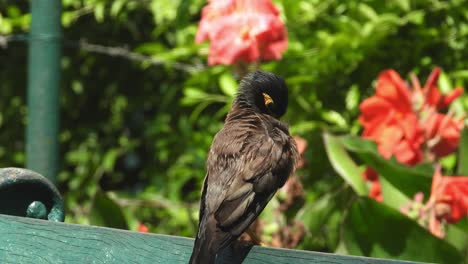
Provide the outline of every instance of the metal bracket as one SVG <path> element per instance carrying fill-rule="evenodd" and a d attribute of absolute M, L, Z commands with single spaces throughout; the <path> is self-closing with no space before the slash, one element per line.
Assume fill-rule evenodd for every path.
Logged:
<path fill-rule="evenodd" d="M 0 170 L 0 214 L 14 215 L 39 219 L 47 219 L 53 221 L 64 222 L 64 207 L 62 197 L 56 188 L 48 179 L 41 175 L 30 170 L 19 168 L 4 168 Z"/>

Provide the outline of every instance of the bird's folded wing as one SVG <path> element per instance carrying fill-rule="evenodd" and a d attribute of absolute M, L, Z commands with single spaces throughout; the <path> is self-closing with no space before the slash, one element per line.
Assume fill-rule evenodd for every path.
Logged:
<path fill-rule="evenodd" d="M 229 171 L 231 180 L 225 193 L 223 201 L 217 209 L 214 215 L 217 220 L 220 227 L 235 236 L 240 235 L 254 220 L 259 215 L 278 188 L 282 186 L 288 175 L 280 175 L 282 170 L 278 167 L 286 163 L 280 159 L 287 159 L 286 154 L 288 149 L 285 145 L 289 142 L 286 137 L 286 142 L 275 141 L 265 134 L 256 134 L 244 147 L 242 153 L 231 161 L 233 165 Z"/>

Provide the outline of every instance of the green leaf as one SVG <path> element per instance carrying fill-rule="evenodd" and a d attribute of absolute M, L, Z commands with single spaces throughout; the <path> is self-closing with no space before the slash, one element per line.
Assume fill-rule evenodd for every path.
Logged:
<path fill-rule="evenodd" d="M 389 206 L 396 210 L 400 210 L 401 207 L 408 202 L 411 198 L 402 193 L 400 190 L 393 185 L 384 177 L 380 177 L 381 190 L 383 197 L 383 203 L 384 203 Z"/>
<path fill-rule="evenodd" d="M 378 17 L 378 15 L 372 7 L 366 4 L 362 3 L 361 2 L 358 6 L 358 9 L 362 15 L 366 17 L 367 19 L 372 20 L 376 20 Z"/>
<path fill-rule="evenodd" d="M 446 73 L 442 72 L 441 72 L 439 76 L 438 84 L 440 91 L 444 94 L 445 94 L 451 91 L 453 87 L 453 86 L 450 80 L 448 75 Z"/>
<path fill-rule="evenodd" d="M 409 11 L 410 9 L 410 1 L 408 0 L 398 0 L 394 1 L 396 5 L 398 5 L 401 9 L 405 11 Z"/>
<path fill-rule="evenodd" d="M 346 109 L 349 111 L 353 111 L 357 110 L 358 104 L 359 106 L 360 94 L 359 89 L 357 85 L 352 85 L 346 95 L 345 101 L 346 103 Z"/>
<path fill-rule="evenodd" d="M 408 22 L 419 25 L 423 23 L 424 22 L 424 18 L 425 14 L 423 11 L 419 10 L 415 10 L 406 14 L 405 18 Z"/>
<path fill-rule="evenodd" d="M 455 224 L 448 224 L 446 227 L 446 234 L 444 239 L 456 248 L 461 252 L 465 254 L 468 254 L 468 218 L 465 218 Z"/>
<path fill-rule="evenodd" d="M 308 249 L 307 245 L 320 240 L 325 241 L 326 245 L 331 249 L 334 249 L 338 247 L 339 237 L 344 211 L 349 207 L 350 203 L 357 195 L 349 188 L 341 188 L 335 191 L 329 192 L 320 197 L 309 202 L 306 202 L 304 207 L 296 214 L 295 219 L 303 223 L 314 236 L 306 237 L 305 240 L 306 247 L 301 247 L 304 249 Z M 326 229 L 326 233 L 322 231 Z"/>
<path fill-rule="evenodd" d="M 462 263 L 462 257 L 456 249 L 445 241 L 435 237 L 415 222 L 393 209 L 380 203 L 368 198 L 363 197 L 354 203 L 345 219 L 343 229 L 343 237 L 346 249 L 351 254 L 382 258 L 399 259 L 440 263 Z"/>
<path fill-rule="evenodd" d="M 338 127 L 345 128 L 347 127 L 347 123 L 343 116 L 339 113 L 335 111 L 331 110 L 327 110 L 329 111 L 323 111 L 321 115 L 323 119 L 330 123 L 337 125 Z"/>
<path fill-rule="evenodd" d="M 235 96 L 237 89 L 238 84 L 231 74 L 227 73 L 225 73 L 219 77 L 219 85 L 223 93 L 228 96 L 233 97 Z"/>
<path fill-rule="evenodd" d="M 341 138 L 342 143 L 346 149 L 355 153 L 363 160 L 365 164 L 373 168 L 393 186 L 407 196 L 411 197 L 418 192 L 423 192 L 428 197 L 432 180 L 433 170 L 432 166 L 429 164 L 423 164 L 411 167 L 398 162 L 393 158 L 388 160 L 382 157 L 378 152 L 375 143 L 369 140 L 366 140 L 356 136 L 347 136 Z"/>
<path fill-rule="evenodd" d="M 119 205 L 106 194 L 101 192 L 97 192 L 94 198 L 94 201 L 89 215 L 90 223 L 93 225 L 109 227 L 123 229 L 128 229 L 128 226 L 122 210 Z"/>
<path fill-rule="evenodd" d="M 458 154 L 458 162 L 457 175 L 462 175 L 467 176 L 468 174 L 468 128 L 466 127 L 462 130 L 461 135 L 461 137 L 459 145 Z"/>
<path fill-rule="evenodd" d="M 359 195 L 367 195 L 367 190 L 364 181 L 361 175 L 361 171 L 348 154 L 339 138 L 324 132 L 323 137 L 326 151 L 331 164 L 335 170 L 355 191 Z"/>
<path fill-rule="evenodd" d="M 122 9 L 125 4 L 126 1 L 124 0 L 114 0 L 111 5 L 110 13 L 113 17 L 117 16 Z"/>
<path fill-rule="evenodd" d="M 101 3 L 97 3 L 95 7 L 94 8 L 94 15 L 97 22 L 102 23 L 104 21 L 105 13 L 105 3 L 103 2 Z"/>
<path fill-rule="evenodd" d="M 185 97 L 182 100 L 182 104 L 187 105 L 192 105 L 199 102 L 205 100 L 203 99 L 207 98 L 207 93 L 204 92 L 197 88 L 191 87 L 186 87 L 188 88 L 184 89 L 184 93 Z"/>
<path fill-rule="evenodd" d="M 120 154 L 120 150 L 118 149 L 110 149 L 109 152 L 108 150 L 104 156 L 102 164 L 103 167 L 106 172 L 110 172 L 113 170 L 115 163 L 117 159 Z"/>

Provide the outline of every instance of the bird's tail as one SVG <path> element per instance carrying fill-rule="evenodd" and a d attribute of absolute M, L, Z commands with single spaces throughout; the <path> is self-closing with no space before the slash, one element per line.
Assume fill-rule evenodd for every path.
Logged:
<path fill-rule="evenodd" d="M 216 251 L 212 249 L 210 241 L 207 241 L 206 236 L 201 236 L 203 237 L 197 237 L 195 241 L 194 247 L 192 253 L 189 263 L 190 264 L 214 264 L 216 257 Z"/>
<path fill-rule="evenodd" d="M 216 222 L 212 216 L 203 219 L 199 226 L 199 228 L 190 260 L 188 264 L 214 264 L 215 262 L 216 256 L 229 242 L 231 238 L 230 234 L 222 231 L 218 229 Z"/>

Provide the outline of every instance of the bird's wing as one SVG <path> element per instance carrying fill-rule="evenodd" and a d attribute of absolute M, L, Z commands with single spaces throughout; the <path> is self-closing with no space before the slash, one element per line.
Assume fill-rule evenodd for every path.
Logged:
<path fill-rule="evenodd" d="M 215 218 L 222 231 L 229 232 L 234 238 L 242 234 L 261 212 L 277 190 L 282 186 L 293 169 L 295 157 L 295 146 L 289 135 L 279 129 L 273 129 L 270 134 L 260 129 L 262 131 L 255 131 L 244 138 L 241 147 L 235 155 L 229 155 L 223 154 L 223 149 L 215 149 L 216 157 L 211 157 L 217 160 L 217 164 L 226 164 L 211 172 L 208 167 L 208 173 L 217 175 L 209 175 L 209 179 L 207 195 L 215 196 L 220 203 L 211 208 Z M 234 148 L 240 144 L 234 144 Z M 212 184 L 215 180 L 217 184 Z"/>

